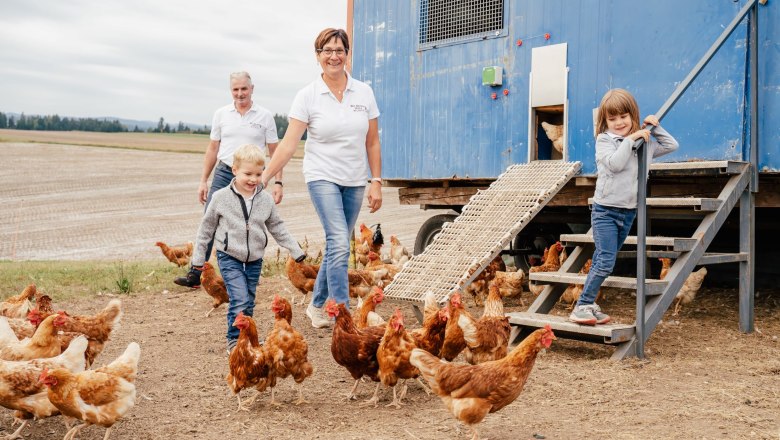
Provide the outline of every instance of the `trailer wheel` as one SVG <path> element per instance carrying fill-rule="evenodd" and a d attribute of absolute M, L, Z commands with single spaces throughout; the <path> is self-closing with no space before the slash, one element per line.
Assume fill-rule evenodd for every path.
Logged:
<path fill-rule="evenodd" d="M 457 215 L 451 214 L 440 214 L 432 217 L 425 221 L 418 231 L 415 242 L 414 249 L 414 255 L 421 254 L 425 249 L 441 231 L 445 223 L 453 222 Z"/>

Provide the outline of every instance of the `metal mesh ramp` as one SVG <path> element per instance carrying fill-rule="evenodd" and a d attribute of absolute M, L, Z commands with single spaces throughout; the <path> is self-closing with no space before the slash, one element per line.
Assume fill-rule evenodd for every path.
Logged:
<path fill-rule="evenodd" d="M 461 289 L 473 280 L 511 241 L 519 231 L 523 229 L 546 204 L 581 168 L 580 162 L 545 161 L 536 161 L 526 164 L 512 165 L 487 188 L 474 195 L 454 222 L 447 224 L 423 253 L 415 256 L 409 261 L 384 290 L 386 299 L 422 303 L 426 291 L 432 291 L 439 302 L 443 302 L 453 290 Z"/>

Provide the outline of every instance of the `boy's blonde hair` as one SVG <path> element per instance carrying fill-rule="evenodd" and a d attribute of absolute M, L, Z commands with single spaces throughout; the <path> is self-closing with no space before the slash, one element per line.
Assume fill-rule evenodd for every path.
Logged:
<path fill-rule="evenodd" d="M 252 144 L 245 144 L 238 148 L 234 154 L 233 161 L 233 167 L 238 168 L 243 163 L 250 163 L 259 166 L 264 166 L 265 162 L 263 151 L 259 146 Z"/>
<path fill-rule="evenodd" d="M 604 95 L 598 108 L 596 120 L 596 136 L 607 131 L 607 118 L 610 116 L 616 116 L 628 113 L 632 122 L 630 134 L 640 129 L 640 125 L 639 121 L 640 117 L 638 105 L 634 97 L 627 91 L 623 89 L 611 89 Z"/>

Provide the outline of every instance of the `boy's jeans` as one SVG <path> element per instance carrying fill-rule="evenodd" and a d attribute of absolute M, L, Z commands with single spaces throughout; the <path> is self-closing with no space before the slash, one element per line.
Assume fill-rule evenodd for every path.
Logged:
<path fill-rule="evenodd" d="M 332 182 L 319 180 L 307 183 L 310 197 L 324 229 L 326 240 L 326 246 L 324 256 L 316 280 L 311 303 L 317 308 L 321 308 L 329 297 L 349 307 L 348 278 L 347 274 L 350 248 L 350 241 L 360 209 L 365 187 L 342 186 Z"/>
<path fill-rule="evenodd" d="M 617 256 L 617 252 L 622 246 L 631 228 L 636 216 L 636 209 L 617 208 L 599 205 L 594 202 L 592 210 L 591 218 L 595 248 L 592 260 L 592 264 L 579 299 L 577 305 L 588 305 L 594 303 L 598 292 L 605 279 L 612 273 Z"/>
<path fill-rule="evenodd" d="M 221 274 L 224 280 L 229 298 L 229 305 L 227 313 L 227 338 L 228 342 L 237 340 L 240 332 L 233 324 L 236 316 L 241 312 L 248 316 L 253 316 L 256 289 L 261 272 L 263 260 L 259 259 L 248 263 L 244 263 L 221 251 L 217 251 L 217 259 Z"/>

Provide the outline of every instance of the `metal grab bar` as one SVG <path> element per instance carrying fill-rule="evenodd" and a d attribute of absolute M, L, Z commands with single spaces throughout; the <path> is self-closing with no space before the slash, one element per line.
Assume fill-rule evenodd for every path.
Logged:
<path fill-rule="evenodd" d="M 758 120 L 757 115 L 758 103 L 757 58 L 758 54 L 757 39 L 757 0 L 749 0 L 684 79 L 678 86 L 655 114 L 660 121 L 674 105 L 733 32 L 748 13 L 751 13 L 750 20 L 748 53 L 750 62 L 750 95 L 751 117 L 750 143 L 751 147 L 750 160 L 752 170 L 751 189 L 754 193 L 758 188 L 758 175 L 757 171 L 758 153 Z M 646 202 L 647 178 L 647 154 L 644 147 L 644 141 L 640 140 L 636 147 L 638 158 L 637 221 L 637 263 L 636 325 L 636 356 L 641 359 L 645 358 L 644 345 L 648 336 L 646 331 L 645 314 L 646 293 L 645 288 L 647 211 Z"/>

